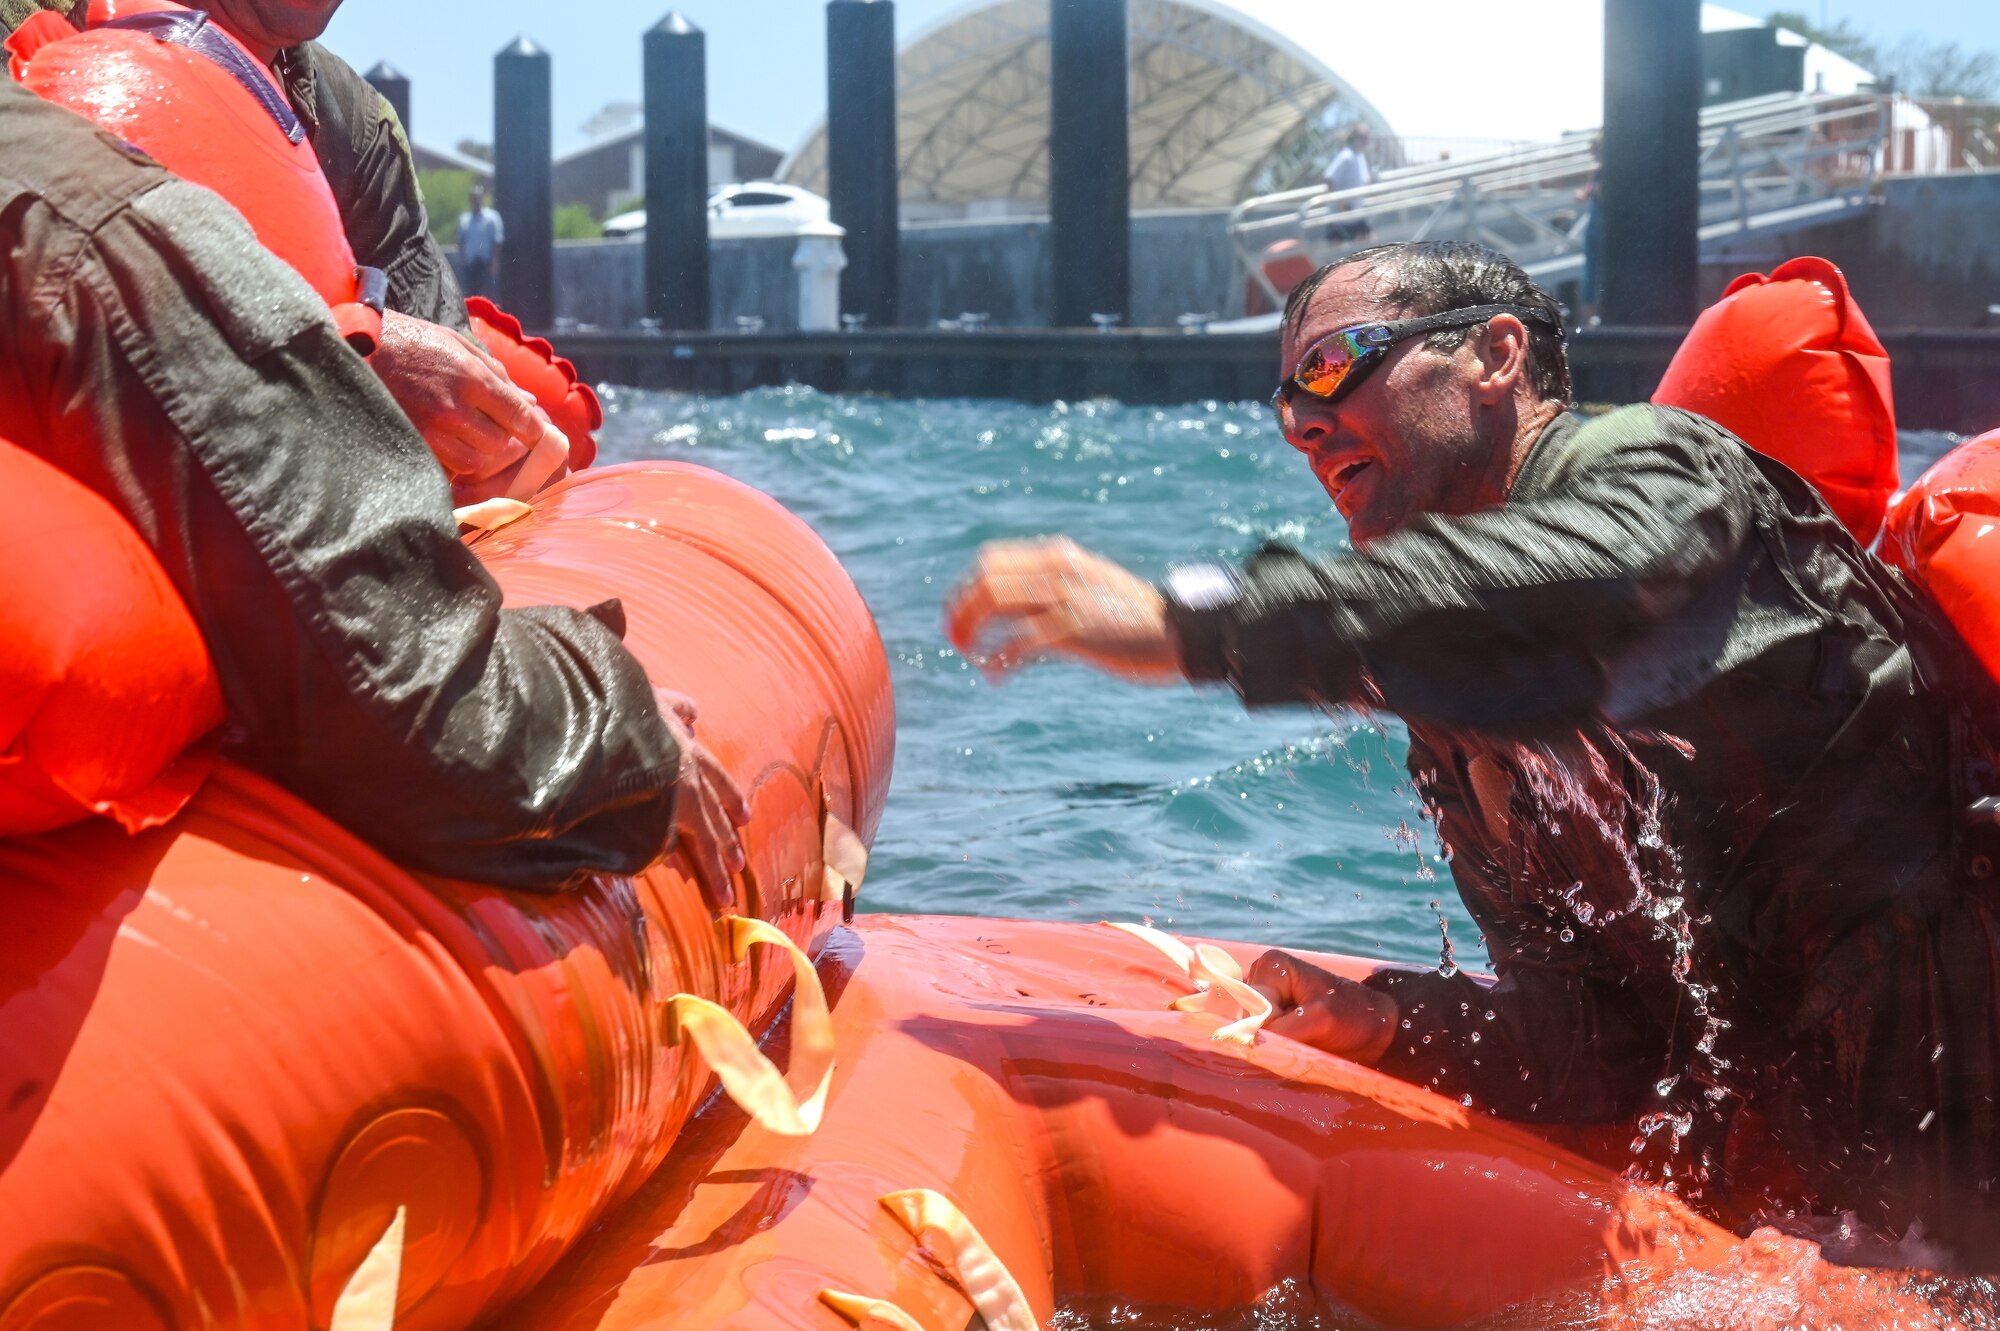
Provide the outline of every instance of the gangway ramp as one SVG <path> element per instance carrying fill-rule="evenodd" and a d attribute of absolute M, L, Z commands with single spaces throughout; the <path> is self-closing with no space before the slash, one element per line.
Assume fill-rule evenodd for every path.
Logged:
<path fill-rule="evenodd" d="M 1389 169 L 1366 187 L 1336 192 L 1317 186 L 1253 198 L 1233 209 L 1228 227 L 1240 264 L 1276 306 L 1283 295 L 1265 269 L 1274 247 L 1318 265 L 1367 243 L 1431 239 L 1473 239 L 1510 255 L 1543 285 L 1552 287 L 1581 278 L 1592 193 L 1599 165 L 1596 133 L 1579 132 L 1562 139 L 1462 161 L 1444 160 Z M 1892 113 L 1887 99 L 1854 95 L 1779 94 L 1705 108 L 1700 130 L 1700 237 L 1705 256 L 1746 238 L 1776 236 L 1834 221 L 1872 206 Z"/>

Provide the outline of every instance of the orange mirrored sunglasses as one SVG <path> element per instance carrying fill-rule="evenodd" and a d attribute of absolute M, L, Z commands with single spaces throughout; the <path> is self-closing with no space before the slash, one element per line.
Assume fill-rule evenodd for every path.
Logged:
<path fill-rule="evenodd" d="M 1302 392 L 1332 402 L 1349 392 L 1386 358 L 1390 348 L 1403 341 L 1436 331 L 1482 324 L 1502 313 L 1562 331 L 1546 311 L 1514 304 L 1494 304 L 1461 308 L 1412 319 L 1356 325 L 1340 329 L 1316 341 L 1300 357 L 1295 369 L 1277 387 L 1270 400 L 1281 419 L 1295 392 Z"/>

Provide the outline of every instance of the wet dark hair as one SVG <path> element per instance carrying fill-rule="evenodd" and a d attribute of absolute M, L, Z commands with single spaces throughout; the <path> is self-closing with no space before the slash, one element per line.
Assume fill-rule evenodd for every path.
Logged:
<path fill-rule="evenodd" d="M 1528 364 L 1533 389 L 1544 399 L 1567 405 L 1573 398 L 1560 304 L 1510 259 L 1489 247 L 1466 241 L 1394 242 L 1357 251 L 1324 265 L 1290 292 L 1284 309 L 1284 327 L 1295 331 L 1316 291 L 1335 273 L 1359 266 L 1383 280 L 1377 303 L 1392 317 L 1417 317 L 1486 304 L 1515 304 L 1546 313 L 1548 320 L 1524 320 L 1529 333 Z M 1447 352 L 1461 347 L 1473 328 L 1434 331 L 1425 341 L 1429 347 Z"/>

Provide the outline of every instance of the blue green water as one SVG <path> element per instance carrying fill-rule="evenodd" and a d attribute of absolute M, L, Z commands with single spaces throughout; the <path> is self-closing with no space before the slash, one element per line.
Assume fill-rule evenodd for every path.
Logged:
<path fill-rule="evenodd" d="M 1091 402 L 1043 405 L 957 400 L 896 401 L 787 388 L 720 399 L 609 389 L 603 445 L 608 461 L 661 456 L 704 463 L 767 491 L 815 526 L 843 561 L 876 615 L 893 667 L 899 730 L 894 779 L 862 898 L 864 909 L 1076 920 L 1148 919 L 1180 931 L 1417 960 L 1436 960 L 1442 919 L 1464 964 L 1485 963 L 1403 775 L 1404 735 L 1396 721 L 1296 708 L 1247 712 L 1228 690 L 1152 689 L 1111 682 L 1075 666 L 1042 666 L 994 688 L 950 649 L 940 628 L 940 604 L 983 540 L 1064 532 L 1151 577 L 1182 560 L 1241 558 L 1268 534 L 1326 553 L 1344 547 L 1345 525 L 1261 405 L 1216 403 L 1160 408 Z M 1907 441 L 1917 459 L 1937 454 L 1944 436 Z"/>

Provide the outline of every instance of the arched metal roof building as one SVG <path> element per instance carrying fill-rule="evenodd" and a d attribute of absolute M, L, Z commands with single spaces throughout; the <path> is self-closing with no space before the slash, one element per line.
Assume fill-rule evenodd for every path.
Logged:
<path fill-rule="evenodd" d="M 1295 0 L 1129 0 L 1130 156 L 1133 208 L 1218 207 L 1241 202 L 1270 161 L 1340 102 L 1344 118 L 1364 120 L 1386 137 L 1512 142 L 1544 140 L 1601 123 L 1603 0 L 1525 0 L 1512 7 L 1462 0 L 1332 6 Z M 898 56 L 900 191 L 905 202 L 966 206 L 987 201 L 1042 202 L 1048 193 L 1049 0 L 975 0 L 906 40 Z M 783 179 L 825 192 L 825 135 L 822 121 L 785 163 Z M 1807 61 L 1807 84 L 1832 92 L 1851 91 L 1868 73 L 1815 47 Z M 1718 5 L 1704 5 L 1704 26 L 1713 30 L 1757 23 Z"/>

